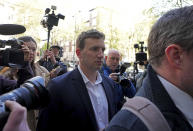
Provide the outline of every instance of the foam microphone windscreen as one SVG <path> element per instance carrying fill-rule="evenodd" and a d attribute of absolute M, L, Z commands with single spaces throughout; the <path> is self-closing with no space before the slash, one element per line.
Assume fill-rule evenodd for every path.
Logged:
<path fill-rule="evenodd" d="M 27 30 L 26 29 L 24 26 L 15 24 L 0 24 L 0 34 L 3 35 L 13 35 L 23 33 Z"/>

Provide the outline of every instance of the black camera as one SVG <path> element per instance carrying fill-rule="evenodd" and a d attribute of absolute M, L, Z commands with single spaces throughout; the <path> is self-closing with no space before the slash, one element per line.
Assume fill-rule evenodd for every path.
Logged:
<path fill-rule="evenodd" d="M 55 15 L 54 10 L 56 10 L 56 6 L 51 6 L 51 9 L 50 8 L 46 8 L 45 13 L 45 15 L 42 21 L 41 20 L 41 24 L 42 24 L 44 28 L 52 28 L 54 26 L 58 26 L 58 23 L 59 19 L 64 19 L 65 17 L 65 16 L 59 13 L 58 15 Z M 52 8 L 52 13 L 50 13 L 50 12 Z"/>
<path fill-rule="evenodd" d="M 127 68 L 131 66 L 131 64 L 129 63 L 123 63 L 122 65 L 118 67 L 115 71 L 117 73 L 119 73 L 117 81 L 122 87 L 130 87 L 130 82 L 127 77 L 126 75 L 128 74 L 124 74 Z"/>
<path fill-rule="evenodd" d="M 24 67 L 26 64 L 26 62 L 24 60 L 24 53 L 21 49 L 21 45 L 23 44 L 23 41 L 16 39 L 12 39 L 10 40 L 0 40 L 0 49 L 1 47 L 0 54 L 0 59 L 1 63 L 0 66 L 7 66 L 11 67 L 20 68 Z M 4 48 L 8 46 L 10 48 Z"/>
<path fill-rule="evenodd" d="M 7 120 L 9 115 L 9 111 L 5 106 L 4 102 L 7 100 L 11 100 L 16 101 L 27 108 L 29 110 L 38 109 L 43 107 L 47 105 L 48 104 L 50 99 L 48 91 L 45 87 L 44 80 L 42 77 L 38 76 L 28 80 L 18 88 L 8 93 L 4 94 L 0 96 L 0 130 L 2 130 Z"/>
<path fill-rule="evenodd" d="M 135 51 L 136 53 L 135 54 L 136 62 L 140 64 L 138 65 L 144 65 L 145 63 L 143 62 L 147 61 L 147 53 L 144 52 L 147 50 L 147 47 L 144 47 L 144 42 L 139 42 L 139 44 L 134 44 Z"/>

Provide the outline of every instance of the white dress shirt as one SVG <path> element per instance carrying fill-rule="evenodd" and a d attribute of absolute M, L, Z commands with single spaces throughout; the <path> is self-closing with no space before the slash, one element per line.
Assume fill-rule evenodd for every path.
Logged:
<path fill-rule="evenodd" d="M 94 84 L 90 81 L 89 80 L 84 74 L 81 69 L 79 65 L 78 67 L 78 71 L 79 70 L 82 77 L 86 86 L 88 93 L 90 97 L 91 102 L 94 110 L 95 116 L 99 129 L 100 131 L 100 129 L 104 129 L 108 124 L 109 120 L 108 119 L 108 104 L 105 92 L 103 88 L 101 82 L 102 84 L 102 78 L 99 72 L 98 71 L 97 78 L 97 79 Z"/>
<path fill-rule="evenodd" d="M 162 77 L 158 75 L 157 75 L 164 87 L 173 101 L 178 109 L 182 112 L 188 121 L 191 125 L 193 128 L 193 99 L 190 95 L 185 92 L 181 90 L 171 83 Z"/>

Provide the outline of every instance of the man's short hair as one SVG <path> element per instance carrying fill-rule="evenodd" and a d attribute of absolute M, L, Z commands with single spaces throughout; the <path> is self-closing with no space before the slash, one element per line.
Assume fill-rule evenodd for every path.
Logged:
<path fill-rule="evenodd" d="M 76 48 L 80 48 L 81 50 L 84 49 L 85 43 L 85 39 L 89 38 L 102 39 L 104 40 L 105 39 L 105 35 L 101 32 L 99 32 L 99 31 L 95 29 L 92 29 L 81 33 L 78 37 L 76 41 Z"/>
<path fill-rule="evenodd" d="M 183 48 L 186 51 L 190 51 L 193 47 L 193 6 L 186 6 L 188 7 L 179 8 L 169 11 L 162 16 L 153 26 L 149 34 L 148 38 L 148 42 L 149 62 L 153 65 L 157 66 L 160 65 L 163 58 L 165 54 L 165 50 L 168 46 L 172 44 L 176 44 Z"/>

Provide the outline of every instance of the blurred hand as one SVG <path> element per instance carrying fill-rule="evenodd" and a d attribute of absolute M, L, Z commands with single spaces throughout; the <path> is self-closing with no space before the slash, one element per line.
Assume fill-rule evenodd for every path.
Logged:
<path fill-rule="evenodd" d="M 56 60 L 54 55 L 52 51 L 48 50 L 47 49 L 44 53 L 43 57 L 44 61 L 46 58 L 50 58 L 50 59 L 52 63 L 52 64 L 56 64 Z"/>
<path fill-rule="evenodd" d="M 53 69 L 52 70 L 50 73 L 50 78 L 53 78 L 57 76 L 60 70 L 60 69 L 59 65 L 57 68 Z"/>
<path fill-rule="evenodd" d="M 52 64 L 56 64 L 56 60 L 53 52 L 51 51 L 49 51 L 48 54 L 50 59 L 52 63 Z"/>
<path fill-rule="evenodd" d="M 24 53 L 24 61 L 29 61 L 30 59 L 30 51 L 27 45 L 24 43 L 22 46 L 21 44 L 22 48 L 22 49 Z"/>
<path fill-rule="evenodd" d="M 109 76 L 112 80 L 117 81 L 118 79 L 118 75 L 119 77 L 120 73 L 111 73 Z"/>
<path fill-rule="evenodd" d="M 27 112 L 26 108 L 17 103 L 18 102 L 12 101 L 6 101 L 5 103 L 6 107 L 10 109 L 10 114 L 8 118 L 7 122 L 4 127 L 3 131 L 30 131 L 29 127 L 27 123 Z"/>
<path fill-rule="evenodd" d="M 45 60 L 48 56 L 48 54 L 49 50 L 45 50 L 43 54 L 43 59 Z"/>

